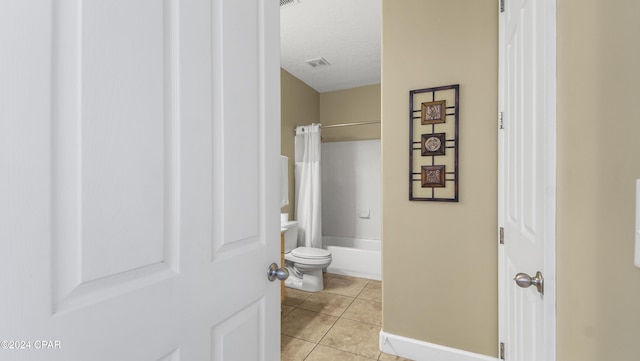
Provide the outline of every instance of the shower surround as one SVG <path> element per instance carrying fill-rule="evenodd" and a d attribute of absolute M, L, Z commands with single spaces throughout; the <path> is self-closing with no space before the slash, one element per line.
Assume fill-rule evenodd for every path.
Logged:
<path fill-rule="evenodd" d="M 381 174 L 380 139 L 371 140 L 323 143 L 321 160 L 322 174 L 322 225 L 323 247 L 332 251 L 333 261 L 328 271 L 341 274 L 379 280 L 381 276 Z"/>

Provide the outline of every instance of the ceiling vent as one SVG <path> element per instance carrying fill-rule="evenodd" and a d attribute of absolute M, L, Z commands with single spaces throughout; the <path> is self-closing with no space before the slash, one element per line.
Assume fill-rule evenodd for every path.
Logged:
<path fill-rule="evenodd" d="M 299 0 L 280 0 L 280 7 L 283 8 L 287 7 L 292 6 L 299 3 L 301 1 Z"/>
<path fill-rule="evenodd" d="M 318 58 L 305 61 L 308 64 L 312 67 L 315 68 L 332 65 L 327 61 L 327 60 L 321 57 L 322 58 Z"/>

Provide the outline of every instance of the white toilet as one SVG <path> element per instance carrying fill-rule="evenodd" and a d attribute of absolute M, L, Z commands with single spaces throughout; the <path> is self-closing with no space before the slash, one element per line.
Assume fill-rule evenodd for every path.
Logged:
<path fill-rule="evenodd" d="M 281 228 L 284 233 L 285 253 L 285 263 L 289 272 L 289 276 L 285 281 L 285 286 L 310 292 L 317 292 L 323 290 L 323 278 L 322 271 L 329 266 L 332 260 L 330 251 L 321 248 L 303 247 L 298 247 L 298 221 L 289 221 L 281 223 Z"/>

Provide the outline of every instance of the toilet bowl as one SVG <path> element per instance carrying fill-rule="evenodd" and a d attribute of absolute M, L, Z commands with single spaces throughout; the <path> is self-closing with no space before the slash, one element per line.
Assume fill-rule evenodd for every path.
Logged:
<path fill-rule="evenodd" d="M 281 229 L 284 234 L 285 242 L 285 264 L 289 272 L 289 276 L 285 282 L 285 286 L 310 292 L 317 292 L 323 290 L 323 278 L 322 271 L 329 266 L 332 260 L 330 251 L 321 248 L 303 247 L 298 247 L 298 225 L 297 221 L 281 222 Z"/>

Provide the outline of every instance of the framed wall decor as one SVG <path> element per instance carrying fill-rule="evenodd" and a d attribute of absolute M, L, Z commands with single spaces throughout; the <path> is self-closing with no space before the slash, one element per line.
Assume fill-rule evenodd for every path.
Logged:
<path fill-rule="evenodd" d="M 445 111 L 446 103 L 445 99 L 440 101 L 424 102 L 421 105 L 421 125 L 430 124 L 443 123 L 446 121 L 445 116 Z"/>
<path fill-rule="evenodd" d="M 414 90 L 409 91 L 410 122 L 409 143 L 410 159 L 409 182 L 409 200 L 416 201 L 433 201 L 458 202 L 458 164 L 459 84 Z"/>
<path fill-rule="evenodd" d="M 421 156 L 438 155 L 445 155 L 446 133 L 432 133 L 430 134 L 421 134 Z"/>

